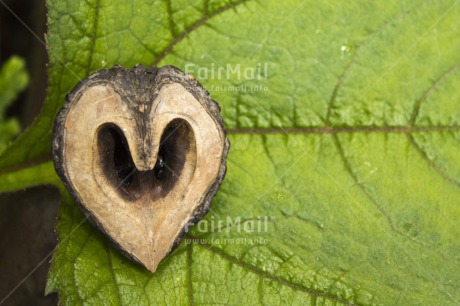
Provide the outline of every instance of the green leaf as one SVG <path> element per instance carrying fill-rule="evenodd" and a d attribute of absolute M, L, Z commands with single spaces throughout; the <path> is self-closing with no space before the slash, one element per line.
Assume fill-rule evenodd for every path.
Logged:
<path fill-rule="evenodd" d="M 460 226 L 460 162 L 458 155 L 460 144 L 459 78 L 460 74 L 460 5 L 459 1 L 265 1 L 118 1 L 70 1 L 48 0 L 49 20 L 48 46 L 50 57 L 48 98 L 40 119 L 22 138 L 7 150 L 0 162 L 0 167 L 16 167 L 48 154 L 52 120 L 68 91 L 82 78 L 97 69 L 114 65 L 155 64 L 172 64 L 195 74 L 221 106 L 232 147 L 229 154 L 227 176 L 213 204 L 213 209 L 178 248 L 152 274 L 126 259 L 89 225 L 64 191 L 58 226 L 60 240 L 48 281 L 47 292 L 58 291 L 63 305 L 88 304 L 274 304 L 321 305 L 325 304 L 448 305 L 460 302 Z M 255 79 L 247 77 L 259 65 Z M 259 219 L 268 221 L 258 229 Z M 244 231 L 254 225 L 255 232 Z"/>
<path fill-rule="evenodd" d="M 57 187 L 62 190 L 66 189 L 65 188 L 59 179 L 54 169 L 52 162 L 45 162 L 36 165 L 32 165 L 6 173 L 0 175 L 0 192 L 6 192 L 10 191 L 19 190 L 25 187 L 30 187 L 42 185 L 51 185 Z"/>
<path fill-rule="evenodd" d="M 28 85 L 29 79 L 27 72 L 25 69 L 25 64 L 24 60 L 17 56 L 13 56 L 6 62 L 2 66 L 0 72 L 0 153 L 4 150 L 9 141 L 20 132 L 19 122 L 14 118 L 6 119 L 5 114 L 6 110 L 17 97 L 20 92 Z"/>

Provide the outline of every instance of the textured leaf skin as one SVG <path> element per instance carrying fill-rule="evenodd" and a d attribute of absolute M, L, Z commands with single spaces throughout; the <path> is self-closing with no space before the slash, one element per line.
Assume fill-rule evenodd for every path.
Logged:
<path fill-rule="evenodd" d="M 9 141 L 19 133 L 20 129 L 19 123 L 15 118 L 5 119 L 5 113 L 7 108 L 16 98 L 21 91 L 28 85 L 29 79 L 28 73 L 25 69 L 25 63 L 23 59 L 17 56 L 13 56 L 6 62 L 2 65 L 0 72 L 0 154 L 4 150 Z"/>
<path fill-rule="evenodd" d="M 311 305 L 357 304 L 412 305 L 449 305 L 460 303 L 460 226 L 460 160 L 458 156 L 460 145 L 460 68 L 460 3 L 456 1 L 238 1 L 133 1 L 50 1 L 48 43 L 51 61 L 48 99 L 41 118 L 0 160 L 0 167 L 16 165 L 50 153 L 44 139 L 49 140 L 50 124 L 65 95 L 80 79 L 103 66 L 143 64 L 175 65 L 184 70 L 191 62 L 197 67 L 236 66 L 253 67 L 259 63 L 268 64 L 268 78 L 248 80 L 231 75 L 228 79 L 198 78 L 220 104 L 232 146 L 228 159 L 227 176 L 205 220 L 210 222 L 240 217 L 245 225 L 260 216 L 269 216 L 268 231 L 259 233 L 238 232 L 236 225 L 222 231 L 195 227 L 186 240 L 162 263 L 153 275 L 121 256 L 100 234 L 87 224 L 64 191 L 58 226 L 61 240 L 48 281 L 47 292 L 58 291 L 62 305 L 232 304 Z M 264 85 L 267 91 L 225 91 L 212 88 L 240 86 Z M 24 145 L 34 145 L 37 149 L 26 155 Z M 237 238 L 246 243 L 228 243 Z M 257 240 L 268 243 L 249 244 Z"/>

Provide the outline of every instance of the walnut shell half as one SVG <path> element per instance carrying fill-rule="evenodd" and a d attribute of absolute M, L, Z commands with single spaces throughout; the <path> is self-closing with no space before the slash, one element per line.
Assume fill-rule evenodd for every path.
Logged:
<path fill-rule="evenodd" d="M 225 162 L 229 147 L 218 105 L 209 97 L 209 93 L 194 79 L 173 66 L 166 66 L 159 68 L 138 65 L 131 69 L 116 66 L 111 69 L 98 71 L 81 82 L 67 95 L 66 102 L 56 118 L 53 139 L 53 157 L 55 168 L 74 200 L 93 224 L 101 230 L 128 256 L 154 272 L 160 262 L 178 243 L 189 226 L 202 218 L 209 210 L 211 201 L 224 177 L 226 169 Z"/>

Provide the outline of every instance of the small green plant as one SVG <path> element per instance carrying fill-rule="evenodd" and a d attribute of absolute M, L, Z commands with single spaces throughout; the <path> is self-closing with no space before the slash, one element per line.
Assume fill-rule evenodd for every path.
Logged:
<path fill-rule="evenodd" d="M 12 56 L 1 68 L 0 73 L 0 153 L 2 153 L 6 147 L 20 132 L 20 126 L 18 121 L 14 118 L 7 119 L 5 113 L 8 106 L 16 99 L 18 95 L 28 84 L 29 78 L 25 68 L 24 60 L 16 56 Z"/>

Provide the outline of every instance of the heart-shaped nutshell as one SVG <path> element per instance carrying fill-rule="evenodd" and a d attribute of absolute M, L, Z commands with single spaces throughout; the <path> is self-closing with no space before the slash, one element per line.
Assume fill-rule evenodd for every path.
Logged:
<path fill-rule="evenodd" d="M 225 161 L 229 147 L 218 105 L 209 97 L 209 93 L 192 77 L 171 66 L 146 68 L 139 65 L 130 70 L 117 66 L 111 69 L 98 71 L 78 84 L 67 97 L 66 103 L 56 118 L 53 139 L 53 157 L 56 170 L 68 189 L 74 200 L 93 224 L 103 231 L 124 253 L 154 273 L 160 261 L 178 244 L 190 225 L 200 220 L 210 208 L 210 203 L 225 175 Z"/>

